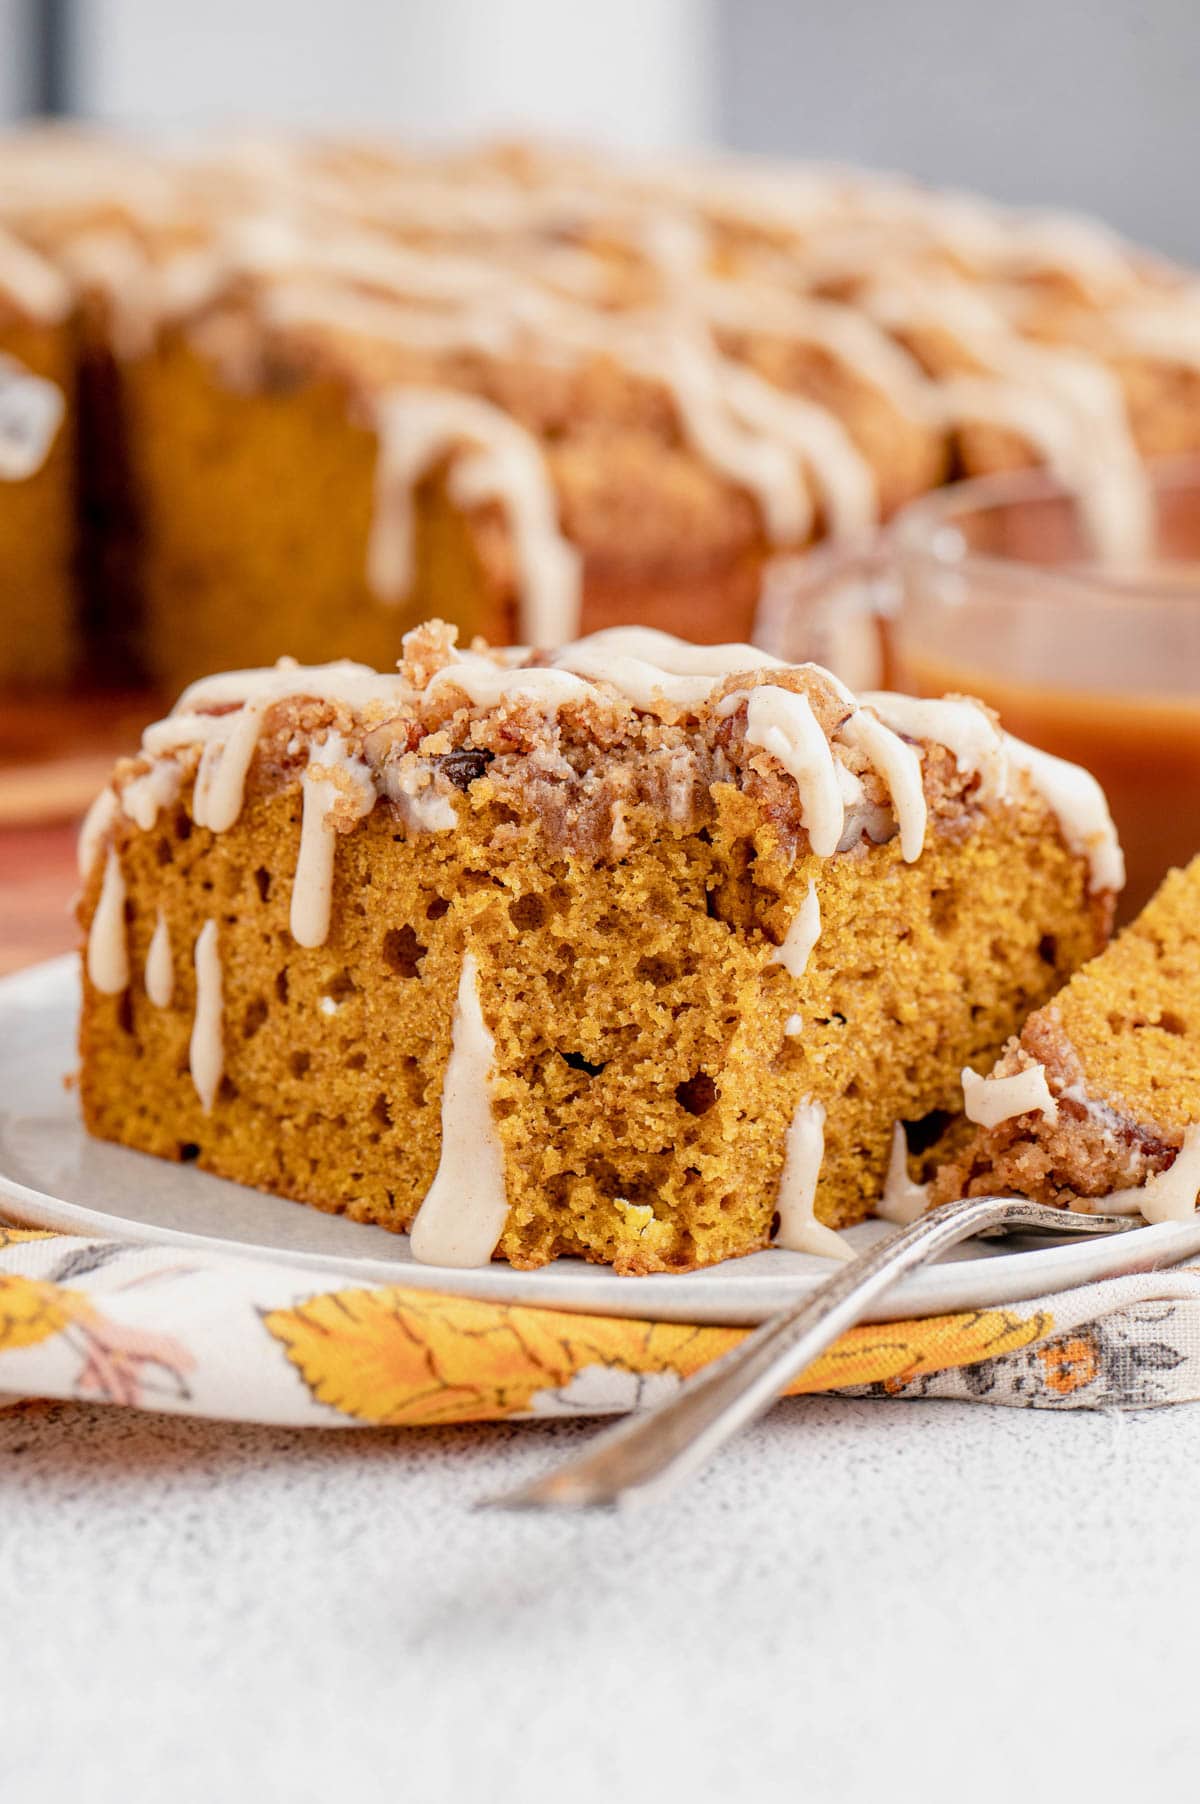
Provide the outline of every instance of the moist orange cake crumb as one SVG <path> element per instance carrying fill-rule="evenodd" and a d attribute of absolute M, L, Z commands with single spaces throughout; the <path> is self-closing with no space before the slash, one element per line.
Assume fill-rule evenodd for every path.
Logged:
<path fill-rule="evenodd" d="M 412 1235 L 415 1256 L 439 1263 L 481 1263 L 495 1254 L 523 1267 L 574 1253 L 630 1273 L 686 1269 L 769 1245 L 842 1251 L 830 1230 L 864 1217 L 880 1195 L 893 1123 L 951 1108 L 964 1062 L 988 1063 L 1022 1019 L 1106 940 L 1121 864 L 1101 794 L 1087 776 L 1008 741 L 981 704 L 879 695 L 862 702 L 817 666 L 788 667 L 746 645 L 700 647 L 637 628 L 599 634 L 552 653 L 457 651 L 453 631 L 437 623 L 410 634 L 397 674 L 347 664 L 237 672 L 200 682 L 119 767 L 91 813 L 82 840 L 84 959 L 81 1102 L 92 1133 Z"/>
<path fill-rule="evenodd" d="M 967 1113 L 980 1125 L 964 1149 L 939 1172 L 931 1200 L 1012 1191 L 1052 1204 L 1094 1210 L 1140 1209 L 1151 1221 L 1194 1212 L 1200 1185 L 1200 856 L 1184 870 L 1172 870 L 1143 912 L 1103 952 L 1077 972 L 1053 1000 L 1030 1017 L 985 1081 L 971 1072 L 963 1076 Z"/>

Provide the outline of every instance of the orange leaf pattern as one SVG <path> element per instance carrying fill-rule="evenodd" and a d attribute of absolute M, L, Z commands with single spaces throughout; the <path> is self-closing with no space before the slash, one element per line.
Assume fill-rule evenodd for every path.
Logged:
<path fill-rule="evenodd" d="M 1084 1331 L 1074 1335 L 1062 1337 L 1039 1349 L 1039 1359 L 1045 1374 L 1045 1381 L 1048 1387 L 1059 1396 L 1068 1396 L 1094 1381 L 1100 1368 L 1100 1350 L 1095 1336 Z"/>
<path fill-rule="evenodd" d="M 52 1230 L 24 1229 L 0 1222 L 0 1249 L 26 1242 L 59 1238 Z"/>
<path fill-rule="evenodd" d="M 0 1272 L 0 1355 L 72 1333 L 71 1347 L 83 1357 L 76 1378 L 77 1395 L 132 1405 L 141 1404 L 145 1368 L 155 1366 L 181 1380 L 193 1364 L 192 1355 L 170 1336 L 128 1328 L 106 1318 L 83 1292 L 63 1285 Z"/>
<path fill-rule="evenodd" d="M 77 1313 L 77 1300 L 72 1293 L 54 1285 L 0 1273 L 0 1352 L 26 1347 L 62 1332 Z"/>
<path fill-rule="evenodd" d="M 608 1414 L 649 1406 L 740 1342 L 746 1330 L 639 1321 L 485 1302 L 393 1285 L 348 1286 L 284 1265 L 0 1227 L 0 1393 L 71 1397 L 246 1420 L 318 1426 L 412 1426 L 559 1415 Z M 793 1384 L 792 1394 L 834 1390 L 883 1398 L 941 1396 L 1053 1408 L 1135 1406 L 1200 1397 L 1200 1268 L 1115 1279 L 1028 1303 L 855 1328 L 840 1339 Z"/>
<path fill-rule="evenodd" d="M 539 1393 L 563 1388 L 582 1369 L 598 1366 L 616 1372 L 684 1375 L 731 1345 L 728 1332 L 503 1306 L 389 1287 L 321 1294 L 296 1308 L 272 1311 L 263 1318 L 268 1331 L 280 1341 L 317 1401 L 366 1423 L 391 1426 L 494 1419 L 530 1412 Z"/>
<path fill-rule="evenodd" d="M 746 1331 L 646 1323 L 484 1303 L 390 1288 L 324 1293 L 293 1309 L 273 1310 L 263 1318 L 317 1401 L 367 1424 L 392 1426 L 493 1419 L 529 1413 L 551 1413 L 572 1400 L 581 1405 L 577 1413 L 602 1413 L 643 1402 L 634 1379 L 658 1378 L 658 1394 L 733 1348 Z M 902 1381 L 951 1365 L 965 1365 L 1015 1351 L 1048 1334 L 1053 1322 L 1043 1311 L 1026 1318 L 1010 1311 L 988 1311 L 852 1330 L 790 1387 L 794 1395 L 856 1385 Z"/>

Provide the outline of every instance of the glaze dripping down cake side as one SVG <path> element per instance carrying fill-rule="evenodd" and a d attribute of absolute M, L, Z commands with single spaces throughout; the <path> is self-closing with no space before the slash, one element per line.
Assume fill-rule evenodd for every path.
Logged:
<path fill-rule="evenodd" d="M 817 666 L 787 667 L 747 646 L 699 647 L 638 628 L 595 635 L 551 654 L 455 649 L 453 631 L 437 624 L 410 633 L 396 674 L 348 664 L 235 672 L 196 684 L 122 765 L 92 811 L 82 841 L 85 996 L 81 1031 L 83 1111 L 93 1133 L 395 1230 L 411 1229 L 418 1258 L 468 1264 L 496 1254 L 525 1267 L 575 1253 L 631 1273 L 690 1268 L 770 1244 L 838 1251 L 829 1231 L 867 1215 L 880 1194 L 893 1125 L 954 1107 L 963 1064 L 988 1065 L 1020 1022 L 1106 941 L 1121 862 L 1101 794 L 1085 775 L 1007 741 L 982 705 L 880 695 L 861 702 Z"/>
<path fill-rule="evenodd" d="M 939 1173 L 931 1197 L 937 1202 L 961 1195 L 1016 1192 L 1050 1204 L 1091 1211 L 1142 1211 L 1151 1222 L 1192 1214 L 1200 1192 L 1200 856 L 1184 870 L 1171 871 L 1150 903 L 1101 955 L 1086 964 L 1051 1002 L 1030 1017 L 987 1077 L 970 1071 L 963 1075 L 967 1116 L 977 1124 L 971 1139 Z"/>

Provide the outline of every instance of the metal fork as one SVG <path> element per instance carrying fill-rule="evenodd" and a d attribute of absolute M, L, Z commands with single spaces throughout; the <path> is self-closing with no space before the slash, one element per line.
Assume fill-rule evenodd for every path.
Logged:
<path fill-rule="evenodd" d="M 696 1471 L 740 1429 L 765 1412 L 788 1384 L 845 1331 L 859 1322 L 871 1303 L 906 1274 L 972 1234 L 993 1237 L 1016 1233 L 1088 1235 L 1119 1233 L 1144 1225 L 1140 1216 L 1077 1213 L 1010 1197 L 977 1197 L 938 1206 L 872 1246 L 833 1273 L 808 1299 L 771 1317 L 736 1349 L 696 1374 L 657 1409 L 625 1419 L 555 1471 L 513 1491 L 480 1501 L 483 1507 L 530 1509 L 624 1506 L 662 1492 Z"/>

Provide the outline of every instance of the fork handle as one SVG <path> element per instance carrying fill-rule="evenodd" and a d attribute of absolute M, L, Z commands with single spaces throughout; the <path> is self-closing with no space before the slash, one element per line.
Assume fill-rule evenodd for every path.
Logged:
<path fill-rule="evenodd" d="M 632 1416 L 601 1436 L 580 1456 L 521 1490 L 492 1500 L 498 1507 L 592 1507 L 637 1501 L 693 1473 L 739 1430 L 767 1410 L 787 1385 L 844 1332 L 859 1322 L 872 1302 L 908 1272 L 983 1229 L 1002 1225 L 1012 1231 L 1112 1232 L 1113 1218 L 1065 1214 L 1022 1199 L 988 1196 L 940 1205 L 879 1241 L 833 1273 L 807 1300 L 769 1319 L 736 1349 L 690 1378 L 672 1398 L 650 1413 Z M 1119 1225 L 1135 1226 L 1136 1216 Z"/>

